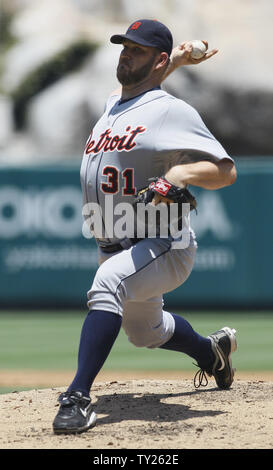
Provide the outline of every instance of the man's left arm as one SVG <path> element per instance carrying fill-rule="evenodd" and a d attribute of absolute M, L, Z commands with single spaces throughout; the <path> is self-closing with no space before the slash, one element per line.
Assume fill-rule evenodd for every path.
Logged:
<path fill-rule="evenodd" d="M 169 169 L 165 175 L 165 178 L 171 183 L 182 188 L 188 185 L 198 186 L 210 190 L 220 189 L 220 188 L 231 185 L 235 182 L 237 177 L 236 170 L 234 163 L 231 159 L 224 158 L 216 162 L 204 160 L 192 163 L 176 165 Z"/>

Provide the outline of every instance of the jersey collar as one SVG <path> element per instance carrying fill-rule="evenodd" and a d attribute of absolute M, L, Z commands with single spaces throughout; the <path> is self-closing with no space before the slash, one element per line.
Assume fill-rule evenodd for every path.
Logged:
<path fill-rule="evenodd" d="M 134 99 L 139 97 L 151 91 L 155 90 L 159 90 L 162 88 L 159 86 L 155 86 L 157 87 L 154 87 L 139 94 L 127 99 L 121 99 L 121 98 L 117 101 L 117 105 L 120 105 Z"/>

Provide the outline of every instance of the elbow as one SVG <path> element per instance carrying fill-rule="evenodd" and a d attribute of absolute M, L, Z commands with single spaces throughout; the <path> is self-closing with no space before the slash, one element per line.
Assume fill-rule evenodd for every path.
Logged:
<path fill-rule="evenodd" d="M 229 161 L 225 160 L 227 161 L 222 162 L 221 168 L 222 180 L 222 187 L 227 186 L 233 185 L 236 181 L 237 177 L 237 173 L 236 168 L 233 162 Z"/>
<path fill-rule="evenodd" d="M 237 172 L 234 164 L 233 166 L 229 172 L 228 177 L 228 181 L 227 185 L 231 185 L 235 183 L 237 178 Z"/>

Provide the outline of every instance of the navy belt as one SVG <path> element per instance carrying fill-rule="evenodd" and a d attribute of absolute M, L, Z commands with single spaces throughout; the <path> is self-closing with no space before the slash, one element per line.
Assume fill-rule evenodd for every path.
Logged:
<path fill-rule="evenodd" d="M 133 238 L 131 239 L 126 239 L 125 243 L 121 244 L 121 243 L 116 244 L 112 244 L 106 245 L 102 243 L 98 243 L 101 250 L 106 253 L 111 253 L 123 250 L 128 248 L 142 240 L 141 238 Z"/>

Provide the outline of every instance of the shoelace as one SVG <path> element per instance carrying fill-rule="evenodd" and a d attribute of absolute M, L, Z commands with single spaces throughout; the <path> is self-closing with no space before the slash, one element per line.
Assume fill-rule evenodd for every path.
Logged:
<path fill-rule="evenodd" d="M 196 373 L 194 377 L 194 385 L 197 390 L 200 387 L 206 387 L 208 384 L 208 379 L 205 370 L 200 368 Z"/>
<path fill-rule="evenodd" d="M 76 404 L 77 402 L 77 398 L 69 395 L 62 395 L 59 399 L 59 404 L 60 402 L 61 406 L 70 407 Z"/>
<path fill-rule="evenodd" d="M 86 406 L 86 399 L 85 401 L 84 397 L 78 397 L 77 395 L 73 395 L 73 393 L 69 392 L 65 392 L 60 395 L 60 402 L 62 405 L 63 406 L 68 406 L 66 407 L 72 406 L 76 404 L 77 405 Z"/>

